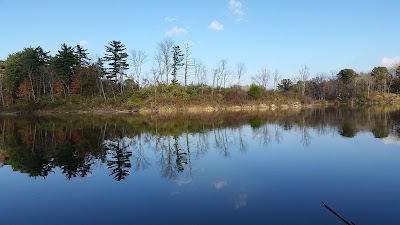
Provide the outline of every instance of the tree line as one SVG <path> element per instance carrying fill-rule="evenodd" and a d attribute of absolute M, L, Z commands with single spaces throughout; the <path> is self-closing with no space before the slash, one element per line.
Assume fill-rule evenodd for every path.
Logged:
<path fill-rule="evenodd" d="M 149 57 L 143 50 L 132 50 L 128 55 L 125 45 L 119 41 L 113 40 L 106 45 L 104 55 L 100 57 L 90 58 L 87 49 L 79 45 L 73 46 L 63 44 L 56 54 L 52 55 L 41 47 L 28 47 L 18 52 L 9 55 L 5 61 L 0 61 L 0 98 L 2 107 L 8 107 L 18 101 L 35 102 L 39 99 L 46 98 L 53 102 L 57 99 L 69 97 L 73 95 L 85 97 L 98 97 L 106 100 L 122 96 L 131 96 L 136 92 L 140 93 L 139 98 L 155 100 L 164 94 L 174 97 L 185 96 L 201 96 L 206 95 L 213 96 L 217 93 L 227 99 L 234 99 L 241 98 L 246 100 L 262 98 L 269 94 L 271 90 L 275 93 L 291 94 L 301 98 L 306 97 L 317 100 L 332 100 L 349 99 L 361 96 L 369 96 L 375 93 L 400 93 L 400 63 L 390 68 L 382 67 L 376 67 L 367 73 L 357 73 L 352 69 L 344 69 L 338 72 L 320 73 L 312 76 L 309 68 L 304 64 L 293 79 L 283 78 L 278 69 L 272 72 L 266 68 L 261 69 L 251 77 L 253 84 L 249 87 L 241 86 L 248 67 L 243 63 L 238 63 L 232 68 L 226 59 L 219 60 L 213 68 L 208 70 L 202 60 L 190 58 L 190 44 L 186 43 L 183 50 L 170 39 L 167 38 L 157 44 L 157 51 L 153 57 Z M 148 63 L 152 63 L 148 71 L 144 71 L 143 66 Z M 206 77 L 212 77 L 209 82 Z"/>

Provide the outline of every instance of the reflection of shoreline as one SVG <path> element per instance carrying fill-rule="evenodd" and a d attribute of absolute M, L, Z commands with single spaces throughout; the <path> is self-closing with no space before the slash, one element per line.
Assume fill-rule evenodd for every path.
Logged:
<path fill-rule="evenodd" d="M 96 162 L 106 163 L 111 175 L 117 180 L 123 180 L 133 171 L 139 171 L 147 168 L 154 162 L 150 162 L 147 151 L 153 151 L 161 170 L 161 175 L 171 180 L 178 180 L 178 184 L 185 185 L 179 178 L 192 176 L 194 166 L 191 160 L 203 157 L 212 149 L 218 151 L 222 157 L 228 158 L 232 156 L 232 152 L 237 150 L 243 153 L 249 152 L 249 147 L 253 141 L 266 146 L 274 142 L 278 144 L 285 141 L 284 134 L 290 131 L 300 134 L 299 142 L 305 147 L 309 147 L 314 139 L 311 134 L 326 135 L 335 133 L 348 138 L 353 138 L 361 131 L 371 131 L 375 138 L 382 139 L 384 144 L 400 144 L 398 136 L 400 112 L 353 111 L 349 109 L 316 109 L 300 112 L 278 111 L 261 113 L 247 112 L 238 112 L 227 114 L 219 114 L 211 116 L 153 117 L 112 117 L 107 119 L 102 117 L 79 118 L 75 117 L 14 117 L 0 118 L 0 161 L 6 165 L 11 165 L 15 171 L 19 171 L 33 177 L 45 177 L 56 168 L 60 168 L 69 180 L 74 177 L 85 177 L 90 175 Z M 213 184 L 216 189 L 223 188 L 228 184 L 221 180 Z"/>

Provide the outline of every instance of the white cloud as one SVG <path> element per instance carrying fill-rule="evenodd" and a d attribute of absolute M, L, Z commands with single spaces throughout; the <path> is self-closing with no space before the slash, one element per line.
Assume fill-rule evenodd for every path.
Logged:
<path fill-rule="evenodd" d="M 81 40 L 79 43 L 80 46 L 87 46 L 89 43 L 85 40 Z"/>
<path fill-rule="evenodd" d="M 186 29 L 182 28 L 175 27 L 165 33 L 165 35 L 170 36 L 177 36 L 188 33 L 188 31 Z"/>
<path fill-rule="evenodd" d="M 384 57 L 381 61 L 381 66 L 384 66 L 389 68 L 394 66 L 398 64 L 400 64 L 400 56 L 395 56 L 397 57 L 391 57 L 393 58 L 388 57 Z"/>
<path fill-rule="evenodd" d="M 173 22 L 177 20 L 177 18 L 175 17 L 171 17 L 167 16 L 167 18 L 166 16 L 164 20 L 167 22 Z"/>
<path fill-rule="evenodd" d="M 179 186 L 187 185 L 191 183 L 192 181 L 192 179 L 190 178 L 178 178 L 173 181 Z"/>
<path fill-rule="evenodd" d="M 245 207 L 247 204 L 248 193 L 246 191 L 242 191 L 236 195 L 234 202 L 234 207 L 235 209 L 239 209 Z"/>
<path fill-rule="evenodd" d="M 215 180 L 214 187 L 219 190 L 222 189 L 226 186 L 227 186 L 227 181 L 223 180 L 217 180 L 216 182 Z"/>
<path fill-rule="evenodd" d="M 399 137 L 394 135 L 389 135 L 391 136 L 382 139 L 383 143 L 386 145 L 400 145 L 400 139 Z"/>
<path fill-rule="evenodd" d="M 224 30 L 224 26 L 220 23 L 217 21 L 215 20 L 211 22 L 209 26 L 209 30 L 210 29 L 217 31 L 221 31 Z"/>
<path fill-rule="evenodd" d="M 244 12 L 242 8 L 242 3 L 238 0 L 229 0 L 229 9 L 234 15 L 239 16 L 243 16 L 244 14 Z"/>

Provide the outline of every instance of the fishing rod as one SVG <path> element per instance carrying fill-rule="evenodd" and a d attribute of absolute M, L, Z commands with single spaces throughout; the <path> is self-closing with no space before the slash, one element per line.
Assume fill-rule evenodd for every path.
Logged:
<path fill-rule="evenodd" d="M 350 222 L 350 223 L 347 221 L 332 209 L 326 204 L 323 202 L 322 201 L 323 206 L 331 212 L 345 223 L 348 225 L 355 225 L 355 223 L 351 221 Z"/>

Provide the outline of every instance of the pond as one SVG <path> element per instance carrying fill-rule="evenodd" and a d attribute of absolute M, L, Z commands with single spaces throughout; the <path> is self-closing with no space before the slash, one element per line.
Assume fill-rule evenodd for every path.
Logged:
<path fill-rule="evenodd" d="M 334 212 L 350 223 L 361 224 L 400 224 L 400 147 L 400 111 L 369 109 L 328 108 L 298 111 L 239 112 L 168 116 L 91 116 L 77 115 L 40 117 L 28 116 L 16 116 L 0 117 L 0 187 L 2 224 L 247 224 L 346 224 Z"/>

